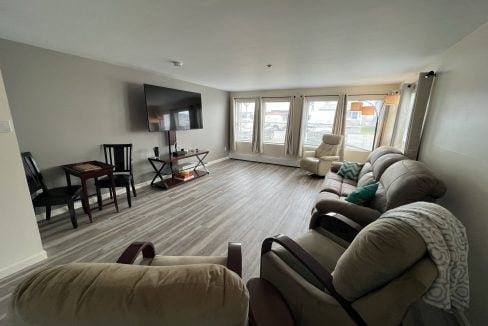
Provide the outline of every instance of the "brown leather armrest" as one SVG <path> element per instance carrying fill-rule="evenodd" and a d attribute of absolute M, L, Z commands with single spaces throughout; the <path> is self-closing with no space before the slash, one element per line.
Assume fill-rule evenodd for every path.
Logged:
<path fill-rule="evenodd" d="M 241 243 L 233 242 L 229 242 L 228 245 L 228 252 L 227 263 L 226 267 L 242 277 L 242 254 Z"/>
<path fill-rule="evenodd" d="M 289 252 L 319 281 L 324 288 L 342 307 L 355 322 L 359 325 L 366 325 L 366 324 L 360 315 L 355 311 L 350 302 L 341 296 L 335 289 L 332 282 L 332 275 L 313 257 L 294 241 L 285 235 L 280 234 L 273 237 L 267 238 L 263 241 L 261 252 L 261 256 L 262 256 L 271 250 L 273 242 L 280 245 Z"/>
<path fill-rule="evenodd" d="M 358 233 L 362 230 L 362 226 L 348 218 L 342 215 L 333 213 L 325 214 L 321 214 L 316 211 L 311 214 L 313 214 L 310 224 L 310 229 L 322 228 L 347 241 L 352 242 Z"/>
<path fill-rule="evenodd" d="M 154 245 L 150 242 L 134 242 L 127 248 L 125 250 L 122 254 L 117 261 L 117 263 L 124 264 L 133 264 L 137 257 L 142 252 L 144 258 L 155 258 L 155 250 Z"/>
<path fill-rule="evenodd" d="M 249 326 L 293 326 L 295 323 L 286 302 L 278 289 L 265 279 L 257 278 L 252 278 L 247 283 L 247 287 L 249 291 L 250 300 L 249 319 Z"/>

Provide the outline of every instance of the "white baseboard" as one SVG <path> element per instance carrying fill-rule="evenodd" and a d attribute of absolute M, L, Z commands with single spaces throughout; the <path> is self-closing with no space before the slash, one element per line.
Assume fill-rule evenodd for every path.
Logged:
<path fill-rule="evenodd" d="M 60 207 L 52 210 L 51 212 L 51 216 L 61 215 L 69 211 L 65 205 L 64 207 Z M 210 161 L 206 163 L 207 167 L 212 165 L 229 159 L 229 157 L 227 156 L 222 158 Z M 150 185 L 151 181 L 152 180 L 149 180 L 136 184 L 135 187 L 137 189 Z M 36 221 L 40 221 L 45 219 L 45 213 L 36 214 Z M 89 198 L 89 204 L 93 204 L 97 203 L 97 199 L 94 197 Z M 126 193 L 126 189 L 117 190 L 117 196 L 122 195 Z M 102 200 L 108 199 L 110 196 L 109 192 L 102 194 Z M 77 201 L 75 204 L 75 209 L 82 208 L 81 202 Z"/>
<path fill-rule="evenodd" d="M 295 167 L 300 167 L 300 159 L 295 159 L 283 157 L 284 158 L 268 156 L 260 154 L 245 154 L 234 152 L 229 154 L 230 159 L 234 159 L 243 160 L 256 162 L 274 164 Z"/>
<path fill-rule="evenodd" d="M 27 267 L 42 261 L 43 260 L 47 258 L 47 254 L 45 250 L 42 250 L 42 251 L 32 256 L 28 257 L 8 266 L 1 269 L 0 270 L 0 279 L 4 278 L 21 270 Z"/>

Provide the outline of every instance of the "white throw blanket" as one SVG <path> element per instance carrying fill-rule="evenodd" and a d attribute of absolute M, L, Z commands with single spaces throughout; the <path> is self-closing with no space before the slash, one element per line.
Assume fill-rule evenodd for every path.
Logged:
<path fill-rule="evenodd" d="M 434 281 L 431 287 L 423 297 L 424 301 L 433 306 L 451 312 L 455 309 L 462 310 L 469 307 L 469 294 L 468 257 L 468 244 L 466 232 L 462 223 L 446 209 L 436 204 L 424 202 L 419 202 L 399 207 L 385 212 L 380 218 L 394 218 L 404 221 L 416 230 L 423 238 L 431 258 L 438 268 L 438 276 Z"/>

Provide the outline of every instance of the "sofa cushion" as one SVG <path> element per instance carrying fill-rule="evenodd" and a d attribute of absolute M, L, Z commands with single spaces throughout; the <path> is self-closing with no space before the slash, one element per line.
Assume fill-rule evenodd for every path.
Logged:
<path fill-rule="evenodd" d="M 407 159 L 407 157 L 401 154 L 390 153 L 382 156 L 377 159 L 372 166 L 373 170 L 374 179 L 379 180 L 384 172 L 388 168 L 393 164 L 397 162 L 402 160 Z"/>
<path fill-rule="evenodd" d="M 374 178 L 372 170 L 371 172 L 367 173 L 360 178 L 357 183 L 357 184 L 358 187 L 362 187 L 371 184 L 375 183 L 378 181 Z"/>
<path fill-rule="evenodd" d="M 422 238 L 414 229 L 404 222 L 396 219 L 378 219 L 369 225 L 360 232 L 337 262 L 333 275 L 333 283 L 336 290 L 348 300 L 353 301 L 374 289 L 382 286 L 401 274 L 426 254 L 426 247 Z"/>
<path fill-rule="evenodd" d="M 358 205 L 362 205 L 369 201 L 373 199 L 378 188 L 379 183 L 375 183 L 369 185 L 357 188 L 348 195 L 345 199 L 347 201 Z"/>
<path fill-rule="evenodd" d="M 345 248 L 329 238 L 314 230 L 311 230 L 293 240 L 298 244 L 308 253 L 313 257 L 328 271 L 333 271 L 338 260 L 345 250 Z M 278 245 L 273 251 L 294 270 L 314 285 L 320 288 L 320 284 L 312 274 L 295 258 L 285 249 Z"/>
<path fill-rule="evenodd" d="M 382 212 L 406 204 L 418 201 L 426 201 L 431 202 L 438 198 L 442 197 L 446 193 L 446 188 L 443 182 L 436 178 L 434 174 L 428 169 L 424 163 L 411 160 L 402 160 L 390 166 L 383 174 L 379 181 L 380 183 L 375 199 L 367 206 L 369 206 Z"/>
<path fill-rule="evenodd" d="M 11 317 L 13 325 L 96 325 L 223 325 L 247 325 L 247 319 L 249 295 L 243 282 L 237 275 L 222 266 L 210 264 L 162 267 L 115 264 L 103 264 L 85 263 L 57 266 L 43 270 L 29 277 L 20 284 L 13 296 Z"/>
<path fill-rule="evenodd" d="M 358 179 L 360 179 L 366 174 L 372 172 L 372 166 L 370 162 L 366 162 L 361 170 L 359 174 Z"/>
<path fill-rule="evenodd" d="M 344 161 L 341 167 L 338 172 L 339 175 L 347 179 L 357 181 L 358 179 L 359 174 L 364 164 L 360 163 L 345 161 Z"/>
<path fill-rule="evenodd" d="M 370 153 L 367 159 L 367 161 L 371 163 L 372 164 L 379 158 L 384 155 L 392 153 L 398 154 L 402 154 L 401 151 L 393 147 L 387 146 L 383 146 L 377 148 Z"/>

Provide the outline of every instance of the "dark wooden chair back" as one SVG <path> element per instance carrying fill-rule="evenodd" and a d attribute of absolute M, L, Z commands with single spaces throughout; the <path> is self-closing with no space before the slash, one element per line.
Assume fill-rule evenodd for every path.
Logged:
<path fill-rule="evenodd" d="M 41 189 L 44 191 L 49 191 L 43 180 L 43 177 L 37 164 L 30 152 L 24 152 L 20 155 L 22 155 L 22 159 L 27 180 L 30 192 L 32 194 L 36 192 Z"/>
<path fill-rule="evenodd" d="M 132 174 L 132 144 L 103 144 L 104 149 L 105 161 L 106 163 L 114 166 L 114 172 L 119 173 L 123 172 Z"/>

